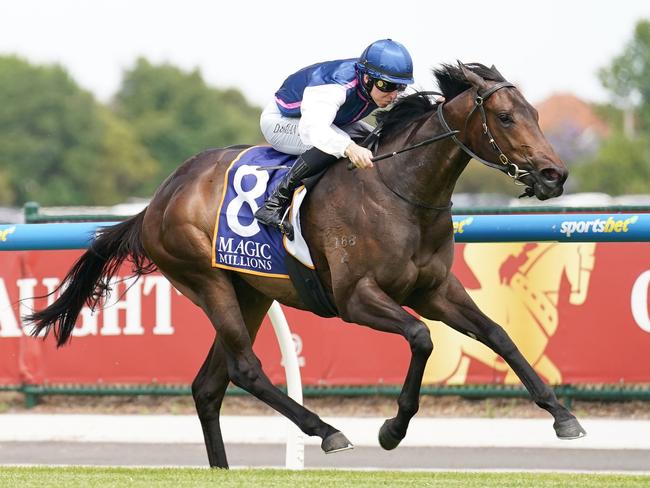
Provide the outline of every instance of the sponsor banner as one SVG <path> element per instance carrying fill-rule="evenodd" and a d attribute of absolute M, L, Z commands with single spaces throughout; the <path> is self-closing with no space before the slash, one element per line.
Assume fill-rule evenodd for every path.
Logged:
<path fill-rule="evenodd" d="M 602 383 L 650 383 L 650 314 L 647 301 L 650 284 L 650 243 L 514 243 L 510 244 L 457 244 L 454 270 L 480 308 L 505 329 L 541 376 L 550 383 L 579 384 Z M 70 345 L 57 350 L 51 337 L 44 341 L 29 336 L 29 324 L 22 323 L 21 316 L 52 301 L 53 297 L 32 299 L 52 292 L 81 252 L 77 251 L 0 252 L 0 384 L 94 384 L 137 383 L 190 384 L 207 354 L 216 334 L 203 312 L 178 293 L 161 275 L 154 273 L 134 282 L 128 280 L 129 268 L 124 267 L 105 308 L 92 314 L 87 308 L 82 311 Z M 408 368 L 410 350 L 404 338 L 285 307 L 285 313 L 293 333 L 304 385 L 401 384 Z M 425 321 L 430 328 L 435 348 L 424 374 L 426 384 L 514 383 L 518 382 L 503 360 L 482 345 L 436 322 Z M 284 373 L 278 345 L 268 318 L 262 326 L 254 348 L 273 383 L 284 383 Z"/>

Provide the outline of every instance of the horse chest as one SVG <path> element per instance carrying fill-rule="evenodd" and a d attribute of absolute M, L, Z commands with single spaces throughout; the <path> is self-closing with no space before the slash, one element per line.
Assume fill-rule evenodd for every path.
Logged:
<path fill-rule="evenodd" d="M 444 246 L 433 250 L 429 248 L 416 253 L 411 260 L 413 266 L 417 271 L 417 276 L 413 288 L 434 288 L 447 279 L 452 267 L 453 259 L 453 247 Z"/>
<path fill-rule="evenodd" d="M 382 261 L 382 265 L 375 269 L 378 286 L 399 303 L 404 302 L 415 290 L 436 288 L 447 278 L 452 263 L 439 257 L 431 257 L 426 263 L 419 263 L 413 259 L 398 259 Z"/>

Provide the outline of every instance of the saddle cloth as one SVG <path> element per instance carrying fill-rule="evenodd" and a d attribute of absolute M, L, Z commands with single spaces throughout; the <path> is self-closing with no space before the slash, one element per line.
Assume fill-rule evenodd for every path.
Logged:
<path fill-rule="evenodd" d="M 300 231 L 299 208 L 306 195 L 306 190 L 302 185 L 294 193 L 293 202 L 289 209 L 288 217 L 294 226 L 294 240 L 290 241 L 277 230 L 261 224 L 254 218 L 254 214 L 298 157 L 281 153 L 268 146 L 253 146 L 242 151 L 233 161 L 224 176 L 224 184 L 213 236 L 212 266 L 247 273 L 270 277 L 290 278 L 284 261 L 287 251 L 306 266 L 313 269 L 314 265 L 305 241 Z"/>

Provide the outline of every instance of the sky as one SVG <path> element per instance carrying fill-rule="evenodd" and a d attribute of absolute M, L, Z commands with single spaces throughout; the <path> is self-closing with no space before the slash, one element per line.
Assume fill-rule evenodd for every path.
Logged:
<path fill-rule="evenodd" d="M 66 67 L 78 84 L 94 93 L 102 101 L 108 101 L 119 88 L 123 72 L 132 67 L 140 55 L 155 63 L 167 62 L 188 71 L 198 68 L 210 86 L 239 88 L 254 105 L 265 106 L 284 79 L 295 70 L 318 61 L 356 57 L 375 39 L 391 38 L 404 44 L 413 56 L 417 88 L 435 89 L 430 70 L 441 63 L 472 62 L 495 65 L 508 80 L 518 85 L 529 101 L 536 104 L 556 92 L 570 92 L 590 101 L 603 102 L 609 100 L 597 77 L 598 69 L 609 64 L 632 38 L 635 24 L 640 19 L 650 19 L 650 0 L 499 0 L 401 1 L 369 0 L 282 1 L 215 0 L 0 0 L 0 55 L 16 54 L 34 63 L 58 63 Z"/>

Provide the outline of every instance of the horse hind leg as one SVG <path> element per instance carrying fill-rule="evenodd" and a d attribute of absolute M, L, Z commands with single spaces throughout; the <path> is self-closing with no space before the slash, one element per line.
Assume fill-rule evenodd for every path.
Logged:
<path fill-rule="evenodd" d="M 226 358 L 227 354 L 222 341 L 217 337 L 207 357 L 192 384 L 192 393 L 203 431 L 210 467 L 228 468 L 228 464 L 220 426 L 220 409 L 230 380 Z M 242 297 L 247 305 L 242 311 L 242 317 L 252 344 L 254 342 L 261 324 L 271 304 L 272 300 L 253 289 L 243 281 L 234 276 L 233 285 L 238 296 Z"/>
<path fill-rule="evenodd" d="M 223 468 L 229 468 L 220 426 L 220 411 L 229 381 L 223 346 L 217 338 L 192 384 L 192 394 L 202 429 L 210 467 Z"/>
<path fill-rule="evenodd" d="M 346 437 L 331 425 L 325 423 L 315 414 L 296 402 L 272 384 L 262 369 L 260 361 L 251 348 L 255 337 L 245 326 L 254 322 L 247 322 L 246 316 L 251 312 L 242 311 L 239 303 L 247 303 L 246 310 L 250 310 L 252 300 L 260 295 L 250 288 L 243 292 L 242 285 L 237 292 L 228 278 L 222 272 L 218 279 L 205 283 L 201 287 L 194 286 L 194 290 L 201 290 L 200 304 L 215 327 L 223 348 L 223 360 L 228 377 L 234 384 L 247 391 L 270 406 L 293 422 L 308 436 L 318 436 L 322 439 L 321 448 L 328 453 L 352 448 L 352 445 Z M 214 453 L 218 453 L 221 440 L 220 435 L 215 437 Z M 263 313 L 255 327 L 258 328 L 263 317 Z M 265 313 L 271 301 L 263 308 Z M 213 433 L 217 432 L 213 426 Z"/>

